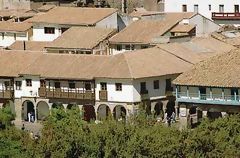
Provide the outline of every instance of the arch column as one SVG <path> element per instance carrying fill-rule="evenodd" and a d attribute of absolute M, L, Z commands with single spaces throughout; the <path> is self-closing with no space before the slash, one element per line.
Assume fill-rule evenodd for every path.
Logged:
<path fill-rule="evenodd" d="M 37 123 L 37 106 L 35 101 L 34 106 L 34 122 Z"/>

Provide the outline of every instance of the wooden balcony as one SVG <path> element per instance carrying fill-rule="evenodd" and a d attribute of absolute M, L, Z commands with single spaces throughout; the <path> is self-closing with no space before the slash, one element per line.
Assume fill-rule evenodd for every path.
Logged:
<path fill-rule="evenodd" d="M 212 15 L 212 20 L 240 20 L 240 13 L 236 12 L 235 13 L 231 12 L 233 13 L 228 12 L 224 13 L 217 12 L 213 12 Z"/>
<path fill-rule="evenodd" d="M 14 93 L 13 90 L 1 90 L 0 93 L 0 98 L 5 99 L 11 99 L 12 98 Z"/>
<path fill-rule="evenodd" d="M 46 88 L 39 88 L 39 95 L 40 97 L 49 98 L 67 99 L 71 99 L 88 100 L 94 100 L 95 98 L 94 92 L 86 90 L 87 91 L 72 89 L 64 89 L 56 88 L 58 89 Z"/>
<path fill-rule="evenodd" d="M 108 99 L 108 94 L 106 90 L 103 90 L 99 91 L 99 100 L 102 101 L 107 101 Z"/>

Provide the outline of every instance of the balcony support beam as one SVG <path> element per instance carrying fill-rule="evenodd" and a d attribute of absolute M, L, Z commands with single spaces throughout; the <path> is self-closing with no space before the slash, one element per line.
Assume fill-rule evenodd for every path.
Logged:
<path fill-rule="evenodd" d="M 210 98 L 213 99 L 212 90 L 211 86 L 210 89 Z"/>
<path fill-rule="evenodd" d="M 222 90 L 222 98 L 224 101 L 224 96 L 225 96 L 223 87 Z"/>
<path fill-rule="evenodd" d="M 187 98 L 189 98 L 189 87 L 187 85 Z"/>
<path fill-rule="evenodd" d="M 178 98 L 178 86 L 176 84 L 176 90 L 175 88 L 176 94 L 176 98 Z"/>
<path fill-rule="evenodd" d="M 234 100 L 237 101 L 236 89 L 234 92 Z"/>

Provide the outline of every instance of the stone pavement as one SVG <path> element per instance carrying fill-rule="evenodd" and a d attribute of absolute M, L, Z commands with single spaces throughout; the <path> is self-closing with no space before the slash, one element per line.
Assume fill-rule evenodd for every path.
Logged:
<path fill-rule="evenodd" d="M 23 121 L 18 121 L 16 120 L 13 122 L 17 128 L 22 129 L 23 123 L 25 127 L 25 129 L 26 131 L 33 132 L 34 135 L 38 134 L 41 135 L 41 130 L 43 127 L 43 126 L 40 122 L 34 123 Z"/>

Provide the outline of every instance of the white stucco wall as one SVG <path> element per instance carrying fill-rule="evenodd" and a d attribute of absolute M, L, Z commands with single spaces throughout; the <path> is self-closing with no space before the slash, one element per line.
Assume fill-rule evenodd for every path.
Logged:
<path fill-rule="evenodd" d="M 96 100 L 99 100 L 99 92 L 101 88 L 100 83 L 102 82 L 106 82 L 107 84 L 108 101 L 111 102 L 132 102 L 134 101 L 133 96 L 133 90 L 134 90 L 133 86 L 133 82 L 132 80 L 114 79 L 96 79 L 96 87 L 95 92 L 96 96 Z M 115 83 L 122 83 L 122 91 L 116 91 Z"/>
<path fill-rule="evenodd" d="M 16 39 L 14 39 L 14 33 L 6 32 L 5 31 L 4 36 L 3 38 L 1 31 L 0 34 L 0 46 L 3 47 L 7 47 L 11 45 L 16 41 L 27 41 L 28 39 L 28 35 L 27 31 L 26 33 L 15 33 L 16 35 Z"/>
<path fill-rule="evenodd" d="M 15 98 L 28 97 L 38 97 L 38 90 L 40 86 L 40 82 L 39 77 L 35 76 L 24 76 L 26 77 L 16 78 L 15 77 L 14 82 Z M 22 85 L 21 90 L 16 90 L 16 83 L 15 81 L 22 81 Z M 32 79 L 32 86 L 30 87 L 26 86 L 26 79 Z"/>
<path fill-rule="evenodd" d="M 52 41 L 61 35 L 61 31 L 60 29 L 61 27 L 57 25 L 45 24 L 33 24 L 33 36 L 32 40 L 35 41 Z M 44 29 L 44 27 L 54 27 L 55 29 L 55 33 L 53 34 L 45 34 Z"/>
<path fill-rule="evenodd" d="M 240 5 L 240 1 L 238 0 L 230 0 L 232 1 L 226 0 L 165 0 L 165 12 L 182 12 L 182 5 L 187 5 L 187 11 L 190 12 L 194 12 L 194 5 L 198 5 L 198 12 L 208 18 L 211 19 L 212 15 L 212 12 L 219 12 L 219 5 L 224 5 L 224 12 L 234 12 L 234 5 Z M 211 5 L 211 10 L 209 10 L 209 5 Z"/>
<path fill-rule="evenodd" d="M 118 22 L 117 17 L 117 13 L 118 12 L 114 13 L 111 15 L 103 19 L 97 23 L 96 22 L 96 27 L 107 28 L 111 28 L 118 29 L 118 24 L 117 20 Z"/>
<path fill-rule="evenodd" d="M 197 15 L 193 17 L 190 19 L 189 20 L 189 24 L 195 25 L 196 27 L 196 36 L 207 36 L 211 33 L 215 31 L 219 30 L 220 26 L 209 19 L 208 19 L 204 17 L 199 14 L 197 14 Z"/>

